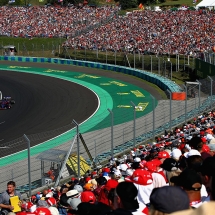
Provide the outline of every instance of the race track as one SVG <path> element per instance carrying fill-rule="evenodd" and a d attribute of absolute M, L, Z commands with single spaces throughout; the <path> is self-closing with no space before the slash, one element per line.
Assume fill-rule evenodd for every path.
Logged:
<path fill-rule="evenodd" d="M 3 96 L 11 96 L 15 99 L 16 103 L 12 108 L 12 109 L 0 111 L 0 143 L 8 142 L 21 136 L 24 134 L 34 134 L 57 129 L 63 126 L 70 124 L 74 118 L 80 123 L 93 114 L 97 107 L 98 103 L 97 96 L 91 91 L 84 87 L 77 84 L 62 80 L 39 75 L 6 71 L 0 71 L 0 89 L 2 92 Z M 74 125 L 70 126 L 74 128 Z"/>
<path fill-rule="evenodd" d="M 98 102 L 95 94 L 83 87 L 74 83 L 40 75 L 33 75 L 33 74 L 5 71 L 0 71 L 0 89 L 5 96 L 12 96 L 16 101 L 16 103 L 11 110 L 4 110 L 0 111 L 0 141 L 1 147 L 5 143 L 20 137 L 24 134 L 35 134 L 60 128 L 71 123 L 74 118 L 79 123 L 80 123 L 90 116 L 96 109 Z M 128 75 L 102 70 L 65 65 L 61 65 L 42 63 L 26 63 L 2 61 L 0 63 L 13 66 L 28 66 L 32 67 L 65 70 L 80 72 L 102 76 L 124 81 L 140 87 L 149 92 L 158 100 L 162 99 L 159 93 L 152 86 L 145 84 L 141 80 Z M 41 138 L 36 141 L 31 141 L 31 146 L 41 143 Z M 52 135 L 42 141 L 44 141 L 58 135 L 54 131 Z M 16 152 L 17 148 L 13 148 L 13 152 Z M 71 125 L 70 129 L 75 126 Z M 7 153 L 5 155 L 10 152 L 6 149 Z"/>

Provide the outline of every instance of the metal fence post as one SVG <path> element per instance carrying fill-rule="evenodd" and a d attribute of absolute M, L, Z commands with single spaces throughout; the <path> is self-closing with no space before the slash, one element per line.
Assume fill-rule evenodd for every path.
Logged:
<path fill-rule="evenodd" d="M 28 153 L 28 173 L 29 187 L 29 196 L 31 196 L 31 164 L 30 160 L 31 162 L 30 157 L 30 141 L 26 135 L 24 133 L 24 136 L 23 136 L 27 143 Z"/>
<path fill-rule="evenodd" d="M 95 146 L 95 157 L 94 162 L 96 166 L 96 162 L 97 152 L 97 145 L 96 140 L 94 140 Z"/>
<path fill-rule="evenodd" d="M 42 44 L 42 48 L 43 58 L 44 56 L 44 44 Z"/>
<path fill-rule="evenodd" d="M 77 140 L 77 155 L 78 169 L 78 178 L 80 178 L 80 152 L 79 137 L 79 124 L 73 119 L 72 123 L 73 122 L 76 126 L 76 130 Z"/>
<path fill-rule="evenodd" d="M 134 59 L 134 70 L 135 68 L 135 63 L 136 65 L 135 59 L 136 61 L 135 56 L 135 50 L 133 53 L 134 57 L 133 55 Z"/>
<path fill-rule="evenodd" d="M 178 72 L 180 69 L 180 55 L 178 53 Z"/>
<path fill-rule="evenodd" d="M 186 94 L 185 99 L 185 124 L 187 120 L 187 86 L 183 84 L 183 85 L 185 89 Z"/>
<path fill-rule="evenodd" d="M 150 93 L 150 95 L 153 100 L 153 104 L 152 102 L 153 106 L 153 141 L 155 138 L 155 99 Z"/>
<path fill-rule="evenodd" d="M 168 88 L 167 91 L 169 93 L 170 97 L 170 127 L 169 125 L 171 131 L 172 127 L 172 95 L 170 90 Z"/>
<path fill-rule="evenodd" d="M 115 51 L 115 66 L 116 64 L 116 49 Z"/>
<path fill-rule="evenodd" d="M 211 107 L 211 111 L 212 109 L 212 102 L 213 98 L 212 100 L 213 92 L 213 79 L 209 76 L 207 77 L 210 79 L 211 85 L 210 93 L 211 95 L 210 94 L 211 98 L 211 105 L 210 103 Z"/>
<path fill-rule="evenodd" d="M 158 61 L 158 73 L 160 76 L 160 59 L 157 55 Z"/>
<path fill-rule="evenodd" d="M 201 88 L 201 83 L 197 80 L 195 81 L 198 83 L 199 87 L 199 105 L 198 110 L 199 108 L 199 114 L 200 112 L 200 108 L 201 100 L 200 96 Z"/>
<path fill-rule="evenodd" d="M 108 108 L 107 110 L 110 112 L 111 116 L 111 157 L 113 158 L 114 157 L 113 148 L 113 128 L 114 120 L 113 115 L 113 111 L 112 111 Z"/>
<path fill-rule="evenodd" d="M 135 149 L 136 143 L 136 108 L 135 104 L 131 101 L 131 103 L 133 107 L 133 113 L 134 111 L 133 115 L 134 113 L 133 126 L 133 146 Z"/>
<path fill-rule="evenodd" d="M 142 70 L 144 70 L 144 54 L 142 54 Z"/>
<path fill-rule="evenodd" d="M 184 72 L 185 70 L 185 54 L 184 56 Z"/>
<path fill-rule="evenodd" d="M 151 61 L 151 73 L 153 68 L 152 67 L 152 55 L 150 55 Z"/>
<path fill-rule="evenodd" d="M 169 61 L 171 69 L 170 67 L 170 80 L 172 80 L 172 63 L 173 62 Z"/>
<path fill-rule="evenodd" d="M 76 139 L 77 135 L 78 134 L 76 134 L 70 147 L 64 159 L 64 161 L 61 167 L 61 169 L 55 182 L 54 187 L 56 187 L 59 183 L 62 173 L 66 165 L 66 163 L 70 155 Z"/>

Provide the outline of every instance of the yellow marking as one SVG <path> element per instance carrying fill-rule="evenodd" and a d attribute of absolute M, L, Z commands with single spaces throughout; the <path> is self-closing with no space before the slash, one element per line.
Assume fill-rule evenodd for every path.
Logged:
<path fill-rule="evenodd" d="M 109 83 L 100 83 L 100 85 L 107 86 L 112 85 Z"/>
<path fill-rule="evenodd" d="M 30 68 L 32 67 L 28 67 L 16 66 L 10 66 L 7 68 Z"/>
<path fill-rule="evenodd" d="M 91 75 L 83 74 L 79 76 L 75 76 L 75 78 L 82 78 L 89 77 L 87 78 L 97 79 L 102 77 L 95 76 Z"/>
<path fill-rule="evenodd" d="M 139 105 L 135 106 L 135 110 L 138 111 L 144 111 L 148 105 L 150 103 L 146 102 L 148 103 L 139 103 L 137 104 Z"/>
<path fill-rule="evenodd" d="M 137 97 L 145 97 L 139 90 L 135 90 L 130 92 L 132 93 Z"/>
<path fill-rule="evenodd" d="M 52 72 L 63 73 L 65 73 L 68 71 L 55 70 L 50 69 L 43 71 L 48 73 Z"/>
<path fill-rule="evenodd" d="M 131 93 L 116 93 L 119 95 L 129 95 Z"/>
<path fill-rule="evenodd" d="M 110 83 L 118 86 L 126 86 L 128 85 L 115 81 L 110 81 Z"/>
<path fill-rule="evenodd" d="M 133 106 L 125 105 L 119 105 L 116 107 L 121 108 L 131 108 Z"/>

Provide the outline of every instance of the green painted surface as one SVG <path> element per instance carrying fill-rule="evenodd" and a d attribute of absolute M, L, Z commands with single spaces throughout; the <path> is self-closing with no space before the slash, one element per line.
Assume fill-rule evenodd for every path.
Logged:
<path fill-rule="evenodd" d="M 39 68 L 27 67 L 13 66 L 1 65 L 0 68 L 3 70 L 7 70 L 20 72 L 24 72 L 54 77 L 80 84 L 89 88 L 95 92 L 98 96 L 100 100 L 100 106 L 96 113 L 89 119 L 80 125 L 80 132 L 83 133 L 108 127 L 110 126 L 110 118 L 109 113 L 107 110 L 108 108 L 112 110 L 114 114 L 114 124 L 120 124 L 129 121 L 133 120 L 133 108 L 131 104 L 131 101 L 137 106 L 136 111 L 136 117 L 138 118 L 150 112 L 153 108 L 152 104 L 152 100 L 149 93 L 138 87 L 121 81 L 99 76 L 91 75 L 86 74 L 78 72 L 61 70 L 55 70 Z M 31 155 L 35 155 L 41 152 L 57 146 L 72 139 L 70 138 L 76 134 L 74 129 L 58 137 L 40 144 L 31 148 Z M 8 157 L 0 159 L 0 166 L 4 166 L 23 159 L 26 158 L 26 151 L 22 151 Z M 155 108 L 157 104 L 157 101 L 155 101 Z"/>

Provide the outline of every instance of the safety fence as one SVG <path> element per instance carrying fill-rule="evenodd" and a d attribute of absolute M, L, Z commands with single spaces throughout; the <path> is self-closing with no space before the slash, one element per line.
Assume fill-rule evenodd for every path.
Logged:
<path fill-rule="evenodd" d="M 0 60 L 8 60 L 26 62 L 44 62 L 83 66 L 94 68 L 104 69 L 131 75 L 144 79 L 157 85 L 168 93 L 171 99 L 172 92 L 177 92 L 186 91 L 187 95 L 184 101 L 168 100 L 159 100 L 157 104 L 154 98 L 151 98 L 151 111 L 141 117 L 137 118 L 136 116 L 143 106 L 137 104 L 131 103 L 129 108 L 123 108 L 120 114 L 116 108 L 106 110 L 97 118 L 98 126 L 96 130 L 91 129 L 85 130 L 84 125 L 79 130 L 83 138 L 76 141 L 72 149 L 70 159 L 67 163 L 64 171 L 62 177 L 66 177 L 73 173 L 77 174 L 77 155 L 80 155 L 81 164 L 80 174 L 84 173 L 93 163 L 99 165 L 112 156 L 112 152 L 116 156 L 129 150 L 137 145 L 149 141 L 153 141 L 155 136 L 162 133 L 166 130 L 171 130 L 176 126 L 182 124 L 208 110 L 212 109 L 215 100 L 213 91 L 215 77 L 212 77 L 194 82 L 187 82 L 183 89 L 165 77 L 153 73 L 121 66 L 73 60 L 68 60 L 45 58 L 11 57 L 1 56 Z M 16 155 L 20 157 L 19 153 L 13 155 L 11 164 L 4 165 L 8 157 L 1 158 L 1 166 L 0 193 L 4 190 L 8 180 L 15 180 L 21 192 L 29 192 L 29 187 L 28 183 L 30 175 L 32 183 L 31 189 L 37 188 L 43 184 L 50 184 L 47 175 L 51 167 L 58 173 L 70 146 L 74 143 L 73 139 L 77 131 L 73 128 L 75 125 L 71 121 L 71 124 L 62 128 L 56 130 L 33 135 L 28 134 L 15 140 L 1 146 L 1 153 L 6 154 L 14 148 L 20 148 L 27 149 L 29 145 L 36 143 L 42 143 L 63 132 L 62 138 L 49 141 L 51 148 L 57 151 L 45 151 L 45 144 L 40 144 L 39 147 L 44 148 L 45 154 L 44 158 L 39 158 L 37 153 L 32 153 L 34 147 L 30 149 L 30 172 L 28 165 L 29 163 L 27 150 L 23 150 L 21 155 L 27 158 L 16 162 Z M 116 120 L 129 116 L 133 119 L 130 121 L 115 125 Z M 107 114 L 106 120 L 102 121 L 99 119 L 104 113 Z M 82 142 L 86 143 L 89 153 L 88 152 Z M 142 102 L 145 102 L 143 97 Z"/>

